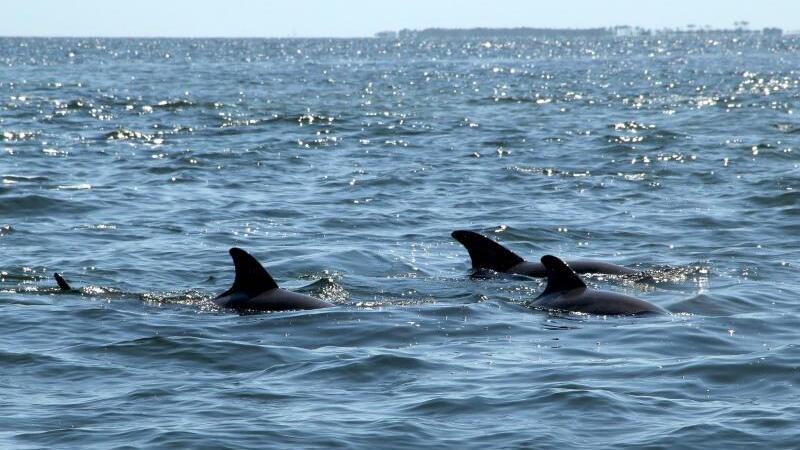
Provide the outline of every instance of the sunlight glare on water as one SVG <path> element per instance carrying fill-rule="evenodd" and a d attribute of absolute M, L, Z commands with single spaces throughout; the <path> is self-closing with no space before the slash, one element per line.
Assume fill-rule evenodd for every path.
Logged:
<path fill-rule="evenodd" d="M 295 446 L 305 448 L 705 448 L 796 448 L 800 390 L 798 244 L 800 210 L 797 103 L 800 93 L 797 36 L 689 33 L 680 35 L 615 37 L 336 39 L 0 39 L 0 302 L 3 417 L 0 421 L 0 446 L 11 448 L 254 448 Z M 479 231 L 534 262 L 545 254 L 607 261 L 639 269 L 641 276 L 586 276 L 587 285 L 643 298 L 674 314 L 639 318 L 556 313 L 534 309 L 528 303 L 542 291 L 543 281 L 515 275 L 470 278 L 469 254 L 449 236 L 455 228 Z M 337 307 L 314 311 L 243 315 L 218 309 L 210 300 L 230 287 L 234 272 L 227 250 L 237 245 L 260 259 L 281 286 L 324 299 Z M 51 275 L 58 270 L 76 290 L 61 293 Z"/>

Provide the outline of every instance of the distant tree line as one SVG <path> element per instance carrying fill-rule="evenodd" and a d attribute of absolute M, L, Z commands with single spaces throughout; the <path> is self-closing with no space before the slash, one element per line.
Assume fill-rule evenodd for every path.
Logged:
<path fill-rule="evenodd" d="M 670 28 L 655 30 L 650 30 L 639 27 L 623 26 L 575 29 L 571 28 L 533 28 L 529 27 L 507 28 L 466 28 L 462 29 L 430 28 L 419 30 L 403 29 L 399 31 L 387 31 L 376 33 L 375 37 L 387 39 L 407 39 L 418 38 L 422 39 L 441 38 L 583 38 L 594 38 L 687 33 L 688 34 L 761 34 L 767 36 L 780 37 L 783 32 L 781 28 L 765 28 L 761 30 L 755 30 L 747 29 L 748 22 L 736 22 L 734 29 L 714 29 L 709 26 L 688 25 L 684 28 Z"/>
<path fill-rule="evenodd" d="M 420 30 L 412 30 L 406 29 L 400 30 L 397 34 L 399 38 L 415 37 L 420 38 L 453 37 L 468 37 L 473 38 L 502 36 L 503 37 L 595 37 L 614 36 L 614 31 L 610 28 L 565 29 L 549 28 L 538 28 L 521 27 L 517 28 L 480 28 L 458 29 L 432 28 Z"/>

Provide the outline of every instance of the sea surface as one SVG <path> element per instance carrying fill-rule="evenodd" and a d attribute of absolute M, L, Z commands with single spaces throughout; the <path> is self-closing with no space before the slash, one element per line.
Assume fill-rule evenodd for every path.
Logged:
<path fill-rule="evenodd" d="M 799 448 L 800 434 L 800 36 L 684 34 L 626 38 L 466 39 L 0 39 L 0 447 L 19 449 L 227 448 L 392 449 Z M 588 276 L 588 285 L 645 299 L 673 312 L 669 316 L 603 317 L 536 310 L 528 304 L 543 290 L 543 280 L 495 273 L 473 277 L 467 251 L 449 236 L 455 228 L 480 231 L 532 261 L 545 254 L 608 261 L 641 269 L 640 276 Z M 242 247 L 261 260 L 281 286 L 336 303 L 326 310 L 241 315 L 216 308 L 211 300 L 234 280 L 228 248 Z M 60 271 L 80 292 L 60 292 L 51 276 Z"/>

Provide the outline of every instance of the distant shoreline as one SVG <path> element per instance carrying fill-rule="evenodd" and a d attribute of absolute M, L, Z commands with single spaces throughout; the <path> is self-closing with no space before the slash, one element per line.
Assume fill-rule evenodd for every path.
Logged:
<path fill-rule="evenodd" d="M 77 35 L 73 36 L 11 35 L 0 34 L 0 39 L 172 39 L 176 40 L 192 39 L 224 40 L 228 39 L 259 40 L 337 40 L 364 39 L 417 39 L 460 38 L 464 39 L 487 38 L 599 38 L 696 35 L 705 36 L 759 36 L 776 37 L 800 35 L 800 30 L 785 30 L 775 27 L 769 27 L 758 29 L 744 27 L 730 28 L 717 28 L 690 26 L 680 28 L 648 29 L 630 26 L 622 26 L 587 28 L 535 28 L 531 27 L 499 28 L 478 27 L 474 28 L 448 28 L 404 29 L 397 31 L 380 31 L 371 36 L 331 36 L 231 36 L 151 36 Z"/>
<path fill-rule="evenodd" d="M 374 37 L 385 39 L 429 38 L 478 37 L 589 37 L 593 38 L 602 37 L 615 37 L 686 34 L 715 35 L 730 35 L 734 34 L 774 36 L 779 37 L 785 34 L 781 28 L 771 27 L 760 29 L 750 29 L 744 25 L 729 29 L 719 29 L 690 25 L 684 28 L 646 29 L 640 27 L 622 26 L 591 28 L 533 28 L 529 27 L 507 28 L 467 28 L 463 29 L 445 28 L 429 28 L 418 30 L 404 29 L 397 31 L 385 31 L 376 33 Z"/>

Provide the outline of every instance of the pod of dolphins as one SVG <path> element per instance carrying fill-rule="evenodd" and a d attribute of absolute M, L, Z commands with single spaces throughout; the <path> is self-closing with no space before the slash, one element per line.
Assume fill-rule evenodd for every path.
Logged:
<path fill-rule="evenodd" d="M 597 274 L 626 275 L 638 273 L 632 269 L 600 261 L 580 260 L 565 262 L 551 254 L 541 257 L 540 262 L 529 262 L 491 239 L 472 231 L 459 230 L 452 232 L 452 237 L 463 245 L 469 253 L 474 270 L 491 270 L 497 272 L 523 275 L 531 277 L 546 277 L 547 283 L 543 292 L 529 304 L 534 308 L 601 315 L 624 315 L 667 314 L 666 310 L 649 302 L 622 294 L 588 288 L 578 274 L 593 273 Z M 316 309 L 336 306 L 314 297 L 280 288 L 259 261 L 244 250 L 234 247 L 229 250 L 235 269 L 235 276 L 231 288 L 214 298 L 213 302 L 221 308 L 230 309 L 240 312 L 257 312 Z M 54 277 L 61 290 L 68 291 L 74 290 L 60 274 L 55 273 Z"/>

